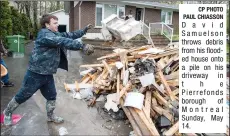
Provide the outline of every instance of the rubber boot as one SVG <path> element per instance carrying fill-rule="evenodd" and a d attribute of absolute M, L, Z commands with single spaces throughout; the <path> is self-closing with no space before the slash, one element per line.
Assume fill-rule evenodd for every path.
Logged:
<path fill-rule="evenodd" d="M 48 119 L 47 118 L 48 122 L 61 123 L 65 122 L 64 121 L 64 119 L 55 115 L 54 112 L 54 110 L 56 106 L 55 105 L 56 101 L 54 100 L 48 100 L 46 104 L 47 115 Z"/>
<path fill-rule="evenodd" d="M 12 125 L 12 115 L 13 111 L 20 105 L 15 101 L 14 97 L 8 104 L 6 109 L 3 111 L 4 117 L 4 125 Z"/>

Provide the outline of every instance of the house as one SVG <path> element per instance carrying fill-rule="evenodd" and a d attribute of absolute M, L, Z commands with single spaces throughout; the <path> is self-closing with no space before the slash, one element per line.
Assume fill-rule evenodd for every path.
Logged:
<path fill-rule="evenodd" d="M 172 5 L 161 3 L 154 2 L 138 1 L 122 1 L 114 2 L 116 1 L 110 2 L 111 1 L 106 2 L 92 1 L 73 1 L 69 2 L 69 15 L 70 31 L 76 30 L 77 29 L 81 29 L 87 25 L 89 23 L 93 24 L 95 26 L 91 31 L 90 29 L 89 33 L 100 33 L 101 25 L 101 21 L 112 14 L 117 14 L 120 18 L 124 17 L 124 15 L 132 15 L 137 20 L 142 20 L 145 24 L 149 25 L 151 23 L 163 22 L 169 26 L 169 27 L 174 28 L 174 33 L 177 33 L 179 28 L 179 6 L 177 5 Z"/>
<path fill-rule="evenodd" d="M 59 10 L 49 13 L 50 14 L 57 16 L 58 18 L 59 27 L 58 28 L 59 32 L 69 32 L 69 24 L 70 26 L 69 19 L 69 15 L 65 13 L 64 9 L 60 9 L 62 10 Z"/>

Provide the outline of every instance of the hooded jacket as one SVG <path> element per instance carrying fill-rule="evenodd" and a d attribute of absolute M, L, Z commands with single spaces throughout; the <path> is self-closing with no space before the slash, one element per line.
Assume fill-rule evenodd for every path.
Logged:
<path fill-rule="evenodd" d="M 80 50 L 84 47 L 83 46 L 82 42 L 78 40 L 73 40 L 81 37 L 86 33 L 84 30 L 80 30 L 72 32 L 67 32 L 61 33 L 57 32 L 53 32 L 49 29 L 43 28 L 38 33 L 38 35 L 35 41 L 35 45 L 30 58 L 29 62 L 28 69 L 33 72 L 44 75 L 51 75 L 56 73 L 58 68 L 61 68 L 68 71 L 68 69 L 67 50 Z"/>

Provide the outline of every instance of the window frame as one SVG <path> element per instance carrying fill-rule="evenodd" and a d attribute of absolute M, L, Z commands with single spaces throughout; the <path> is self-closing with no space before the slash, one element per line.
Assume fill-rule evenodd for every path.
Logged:
<path fill-rule="evenodd" d="M 119 18 L 119 10 L 120 8 L 124 8 L 124 16 L 125 14 L 125 5 L 122 5 L 110 3 L 96 3 L 95 10 L 95 27 L 93 28 L 102 28 L 102 24 L 101 26 L 97 26 L 97 5 L 101 5 L 102 7 L 102 19 L 104 19 L 105 7 L 104 9 L 105 4 L 114 5 L 116 5 L 117 9 L 117 13 L 116 14 Z"/>
<path fill-rule="evenodd" d="M 167 24 L 168 25 L 173 25 L 172 21 L 173 17 L 173 11 L 167 10 L 161 10 L 161 20 L 162 18 L 162 12 L 163 12 L 167 13 L 165 15 L 165 19 L 163 23 Z M 166 21 L 168 17 L 168 14 L 171 13 L 171 19 L 169 23 L 165 23 L 168 21 Z"/>
<path fill-rule="evenodd" d="M 101 5 L 102 7 L 102 20 L 104 17 L 104 4 L 102 3 L 96 3 L 96 4 L 95 8 L 96 6 L 95 11 L 95 28 L 102 28 L 102 24 L 101 26 L 97 26 L 97 5 Z"/>

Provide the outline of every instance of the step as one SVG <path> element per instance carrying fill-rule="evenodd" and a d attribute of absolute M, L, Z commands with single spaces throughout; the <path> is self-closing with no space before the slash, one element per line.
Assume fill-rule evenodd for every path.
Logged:
<path fill-rule="evenodd" d="M 163 40 L 151 40 L 154 42 L 164 42 L 169 43 L 171 41 Z"/>

